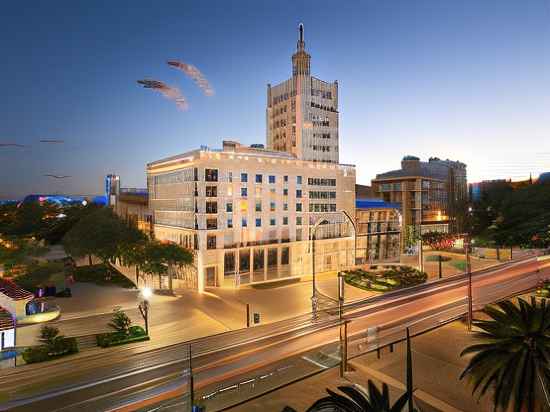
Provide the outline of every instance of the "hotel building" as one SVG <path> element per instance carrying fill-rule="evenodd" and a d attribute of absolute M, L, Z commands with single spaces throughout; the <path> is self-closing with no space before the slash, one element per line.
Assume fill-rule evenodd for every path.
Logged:
<path fill-rule="evenodd" d="M 292 57 L 292 77 L 276 86 L 267 85 L 267 105 L 266 116 L 267 146 L 268 150 L 287 152 L 293 154 L 299 159 L 317 162 L 339 163 L 338 108 L 338 82 L 326 82 L 310 75 L 310 61 L 311 57 L 305 50 L 303 26 L 300 23 L 297 50 Z"/>
<path fill-rule="evenodd" d="M 403 232 L 405 243 L 412 228 L 418 233 L 434 231 L 457 233 L 462 230 L 462 218 L 468 195 L 466 176 L 466 165 L 460 162 L 435 158 L 430 158 L 428 162 L 422 162 L 419 158 L 412 156 L 405 156 L 401 163 L 401 169 L 379 174 L 372 181 L 372 187 L 376 196 L 386 201 L 399 204 L 401 208 Z"/>
<path fill-rule="evenodd" d="M 315 231 L 316 273 L 335 271 L 354 264 L 354 241 L 351 221 L 355 214 L 355 166 L 309 161 L 296 158 L 294 154 L 264 149 L 262 145 L 245 146 L 233 141 L 224 141 L 222 150 L 202 148 L 147 164 L 147 181 L 150 207 L 154 224 L 153 229 L 156 239 L 171 241 L 193 250 L 195 254 L 195 268 L 176 274 L 176 287 L 194 288 L 201 291 L 206 287 L 220 286 L 235 287 L 242 284 L 271 281 L 310 274 L 312 270 L 311 240 Z"/>

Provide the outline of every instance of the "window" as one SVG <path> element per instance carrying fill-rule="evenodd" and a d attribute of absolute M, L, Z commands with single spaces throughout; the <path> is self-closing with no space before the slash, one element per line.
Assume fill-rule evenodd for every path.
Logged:
<path fill-rule="evenodd" d="M 285 247 L 281 249 L 281 265 L 288 265 L 289 263 L 289 248 L 287 247 Z"/>
<path fill-rule="evenodd" d="M 217 229 L 217 220 L 216 218 L 212 218 L 210 219 L 206 219 L 206 223 L 207 227 L 208 230 Z"/>
<path fill-rule="evenodd" d="M 255 249 L 253 253 L 253 269 L 256 270 L 262 270 L 264 267 L 264 250 L 262 249 Z"/>
<path fill-rule="evenodd" d="M 233 204 L 232 202 L 228 202 L 226 205 L 226 212 L 231 213 L 233 212 Z"/>
<path fill-rule="evenodd" d="M 296 176 L 296 183 L 298 184 L 302 184 L 302 176 Z"/>
<path fill-rule="evenodd" d="M 284 203 L 283 205 L 283 209 L 284 211 L 288 211 L 288 203 Z"/>
<path fill-rule="evenodd" d="M 288 183 L 288 175 L 286 175 L 283 177 L 283 181 L 286 183 Z"/>
<path fill-rule="evenodd" d="M 256 218 L 255 223 L 256 227 L 261 227 L 261 218 Z"/>
<path fill-rule="evenodd" d="M 276 210 L 276 203 L 274 202 L 270 202 L 270 211 L 273 212 Z"/>
<path fill-rule="evenodd" d="M 207 201 L 206 204 L 206 213 L 210 214 L 214 214 L 217 213 L 217 202 L 215 201 Z"/>
<path fill-rule="evenodd" d="M 283 194 L 284 196 L 288 196 L 288 189 L 286 188 L 283 189 Z"/>
<path fill-rule="evenodd" d="M 271 226 L 275 226 L 276 224 L 276 218 L 271 218 L 270 220 L 270 224 Z"/>
<path fill-rule="evenodd" d="M 302 190 L 296 190 L 296 198 L 302 198 Z"/>
<path fill-rule="evenodd" d="M 235 271 L 235 262 L 236 264 L 235 257 L 235 252 L 225 252 L 224 265 L 224 273 L 229 275 L 233 275 Z"/>
<path fill-rule="evenodd" d="M 267 259 L 267 263 L 268 267 L 276 267 L 277 265 L 277 249 L 273 248 L 269 248 L 271 249 L 268 249 Z"/>
<path fill-rule="evenodd" d="M 233 228 L 233 222 L 232 218 L 228 218 L 230 219 L 227 219 L 227 228 Z"/>
<path fill-rule="evenodd" d="M 255 178 L 255 182 L 258 183 L 262 183 L 262 175 L 260 174 L 256 174 Z"/>
<path fill-rule="evenodd" d="M 217 197 L 217 187 L 215 186 L 206 186 L 206 197 Z"/>
<path fill-rule="evenodd" d="M 207 249 L 216 249 L 216 236 L 214 235 L 208 235 L 207 238 Z"/>
<path fill-rule="evenodd" d="M 247 188 L 245 187 L 243 188 L 241 188 L 241 197 L 247 197 Z"/>
<path fill-rule="evenodd" d="M 283 225 L 288 225 L 288 216 L 284 216 L 283 219 Z"/>
<path fill-rule="evenodd" d="M 262 210 L 262 205 L 261 201 L 256 201 L 255 206 L 255 211 L 257 212 L 261 212 Z"/>
<path fill-rule="evenodd" d="M 245 250 L 240 250 L 239 255 L 239 272 L 249 272 L 250 270 L 250 250 L 248 249 L 243 249 Z"/>
<path fill-rule="evenodd" d="M 302 224 L 302 218 L 301 216 L 297 216 L 296 219 L 296 224 L 297 226 L 301 226 Z"/>
<path fill-rule="evenodd" d="M 233 182 L 233 176 L 231 171 L 229 171 L 228 174 L 228 182 Z"/>
<path fill-rule="evenodd" d="M 216 169 L 205 169 L 205 181 L 210 182 L 217 182 L 218 180 L 218 170 Z"/>
<path fill-rule="evenodd" d="M 270 175 L 269 178 L 269 183 L 271 184 L 275 184 L 276 182 L 276 177 L 274 175 Z"/>
<path fill-rule="evenodd" d="M 296 211 L 298 212 L 302 212 L 302 203 L 296 203 Z"/>
<path fill-rule="evenodd" d="M 262 195 L 262 187 L 260 186 L 256 186 L 255 189 L 255 196 L 257 197 L 261 197 Z"/>
<path fill-rule="evenodd" d="M 247 218 L 245 217 L 242 218 L 241 226 L 243 227 L 247 227 Z"/>

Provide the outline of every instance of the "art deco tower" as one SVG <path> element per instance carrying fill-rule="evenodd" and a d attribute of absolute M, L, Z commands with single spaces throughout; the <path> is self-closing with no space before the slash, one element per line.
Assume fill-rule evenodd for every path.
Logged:
<path fill-rule="evenodd" d="M 267 148 L 271 150 L 288 152 L 304 160 L 335 163 L 339 163 L 338 108 L 338 85 L 336 81 L 332 83 L 326 82 L 311 76 L 310 71 L 310 62 L 311 56 L 305 51 L 304 32 L 303 24 L 300 24 L 296 51 L 292 56 L 292 78 L 274 86 L 268 84 L 267 93 L 266 127 L 267 131 Z"/>

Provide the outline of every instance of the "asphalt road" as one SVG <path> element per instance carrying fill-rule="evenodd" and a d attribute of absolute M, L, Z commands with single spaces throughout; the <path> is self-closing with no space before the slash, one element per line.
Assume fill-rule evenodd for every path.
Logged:
<path fill-rule="evenodd" d="M 187 392 L 187 345 L 179 344 L 168 347 L 115 360 L 98 352 L 97 358 L 41 366 L 35 370 L 14 371 L 0 378 L 1 391 L 12 394 L 17 401 L 3 404 L 3 409 L 26 410 L 104 410 L 113 409 L 124 410 L 121 405 L 132 404 L 127 410 L 145 405 L 147 397 L 157 400 Z M 313 321 L 309 315 L 246 330 L 233 331 L 192 342 L 195 390 L 202 395 L 213 394 L 209 401 L 219 403 L 225 389 L 257 377 L 260 370 L 271 370 L 263 375 L 275 376 L 282 363 L 292 364 L 296 372 L 280 380 L 280 384 L 304 373 L 304 353 L 316 354 L 327 350 L 332 353 L 335 344 L 339 339 L 341 321 L 334 309 Z M 460 276 L 442 281 L 380 296 L 362 302 L 347 305 L 343 319 L 349 321 L 348 336 L 351 352 L 367 350 L 402 338 L 405 325 L 415 329 L 430 328 L 464 313 L 467 306 L 467 278 Z M 473 278 L 474 302 L 477 307 L 533 287 L 541 276 L 548 276 L 548 269 L 537 272 L 543 265 L 534 258 L 509 264 L 477 274 Z M 324 363 L 313 360 L 306 364 L 322 368 Z M 38 392 L 44 395 L 25 398 L 28 394 Z M 59 387 L 52 386 L 54 381 Z"/>

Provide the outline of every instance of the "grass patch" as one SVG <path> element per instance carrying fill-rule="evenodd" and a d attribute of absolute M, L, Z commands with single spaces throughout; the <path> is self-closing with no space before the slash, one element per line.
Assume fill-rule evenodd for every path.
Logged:
<path fill-rule="evenodd" d="M 366 290 L 380 292 L 384 292 L 414 286 L 423 283 L 427 280 L 427 274 L 409 266 L 396 266 L 385 269 L 374 271 L 375 270 L 366 271 L 361 269 L 345 272 L 344 278 L 347 283 L 353 286 Z"/>
<path fill-rule="evenodd" d="M 109 265 L 99 264 L 88 266 L 80 266 L 75 269 L 75 280 L 78 282 L 87 282 L 102 286 L 117 286 L 125 288 L 134 288 L 135 286 L 130 280 Z"/>
<path fill-rule="evenodd" d="M 450 264 L 457 269 L 461 271 L 466 271 L 466 268 L 467 264 L 465 260 L 453 260 Z"/>

